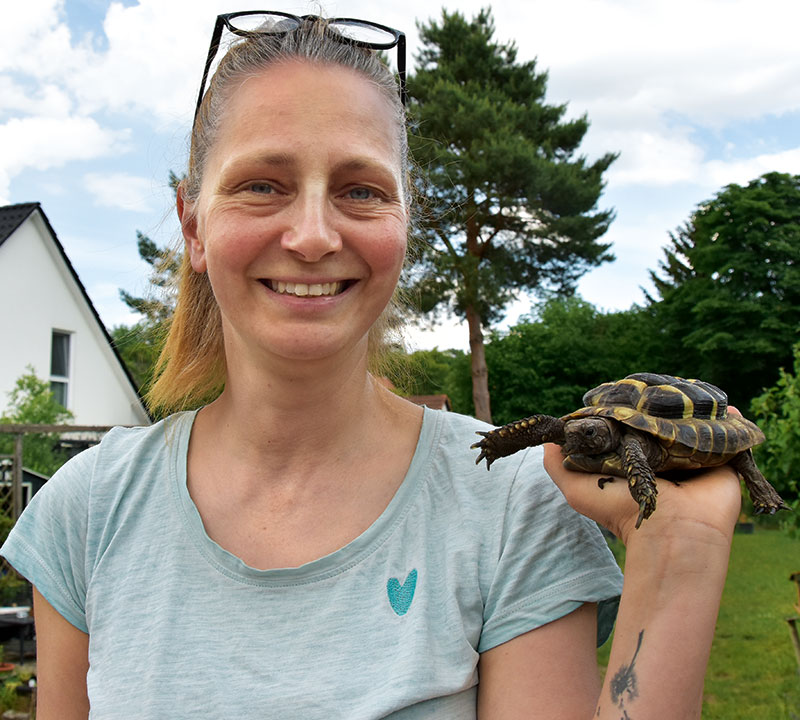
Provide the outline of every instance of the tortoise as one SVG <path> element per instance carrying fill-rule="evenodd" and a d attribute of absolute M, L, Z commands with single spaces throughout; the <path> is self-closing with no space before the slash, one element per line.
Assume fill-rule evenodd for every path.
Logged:
<path fill-rule="evenodd" d="M 773 513 L 787 507 L 756 466 L 751 449 L 764 441 L 764 434 L 758 426 L 742 417 L 728 414 L 727 394 L 708 382 L 653 373 L 636 373 L 614 382 L 604 383 L 583 395 L 584 407 L 560 418 L 544 415 L 535 415 L 479 434 L 484 438 L 471 446 L 481 450 L 475 464 L 486 458 L 487 470 L 496 459 L 510 455 L 523 448 L 550 442 L 561 444 L 566 469 L 627 478 L 631 494 L 640 507 L 636 528 L 655 511 L 657 491 L 654 474 L 666 471 L 684 471 L 729 464 L 741 475 L 752 499 L 755 514 Z M 604 477 L 597 482 L 601 488 L 614 478 Z"/>

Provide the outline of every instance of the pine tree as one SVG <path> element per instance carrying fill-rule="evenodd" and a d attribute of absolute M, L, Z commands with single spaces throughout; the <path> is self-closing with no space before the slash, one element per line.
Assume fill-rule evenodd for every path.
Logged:
<path fill-rule="evenodd" d="M 120 325 L 113 328 L 111 332 L 114 343 L 140 390 L 147 387 L 151 380 L 155 364 L 159 354 L 165 329 L 175 307 L 177 284 L 177 276 L 181 260 L 180 255 L 166 247 L 159 246 L 146 235 L 137 230 L 137 246 L 140 257 L 151 267 L 149 291 L 142 296 L 136 296 L 123 289 L 119 291 L 120 297 L 130 309 L 141 315 L 142 319 L 132 326 Z M 181 178 L 170 170 L 169 184 L 175 193 Z"/>
<path fill-rule="evenodd" d="M 492 420 L 482 331 L 501 318 L 508 303 L 522 292 L 547 290 L 570 295 L 578 279 L 589 269 L 613 258 L 607 245 L 598 241 L 613 220 L 613 212 L 596 210 L 605 171 L 617 156 L 610 153 L 591 163 L 576 153 L 589 125 L 586 117 L 565 121 L 566 106 L 545 103 L 547 73 L 537 71 L 535 61 L 518 62 L 515 44 L 495 42 L 492 14 L 486 8 L 469 22 L 461 13 L 443 11 L 441 21 L 419 26 L 423 48 L 417 57 L 417 71 L 408 81 L 411 123 L 409 142 L 420 173 L 418 188 L 425 209 L 420 224 L 421 241 L 405 281 L 421 312 L 432 313 L 443 308 L 468 321 L 476 417 Z"/>

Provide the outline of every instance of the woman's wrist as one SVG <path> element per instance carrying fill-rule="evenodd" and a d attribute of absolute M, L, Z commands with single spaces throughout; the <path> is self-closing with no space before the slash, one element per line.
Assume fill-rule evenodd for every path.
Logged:
<path fill-rule="evenodd" d="M 733 530 L 715 523 L 711 524 L 695 519 L 677 519 L 661 522 L 659 526 L 642 527 L 629 532 L 626 539 L 626 551 L 625 570 L 627 576 L 634 572 L 641 572 L 655 579 L 685 583 L 688 577 L 699 575 L 702 583 L 706 585 L 715 578 L 723 584 L 727 571 Z"/>

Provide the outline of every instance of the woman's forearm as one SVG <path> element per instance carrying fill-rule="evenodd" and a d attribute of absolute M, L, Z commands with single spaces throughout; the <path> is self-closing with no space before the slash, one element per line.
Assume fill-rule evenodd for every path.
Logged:
<path fill-rule="evenodd" d="M 667 530 L 644 526 L 629 537 L 625 566 L 625 583 L 608 667 L 596 714 L 596 718 L 612 720 L 686 720 L 700 717 L 704 679 L 729 557 L 730 537 L 716 529 L 694 522 L 677 522 Z"/>

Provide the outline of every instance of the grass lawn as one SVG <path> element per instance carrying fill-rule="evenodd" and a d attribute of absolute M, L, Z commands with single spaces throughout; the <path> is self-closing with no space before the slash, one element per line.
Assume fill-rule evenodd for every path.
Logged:
<path fill-rule="evenodd" d="M 705 682 L 703 720 L 800 720 L 800 678 L 786 618 L 797 614 L 794 605 L 798 600 L 797 587 L 788 579 L 791 573 L 800 571 L 800 539 L 792 539 L 782 531 L 757 529 L 755 534 L 735 534 L 728 576 L 724 592 Z M 610 642 L 597 652 L 600 665 L 606 666 Z M 623 565 L 621 554 L 615 546 L 614 550 Z"/>

